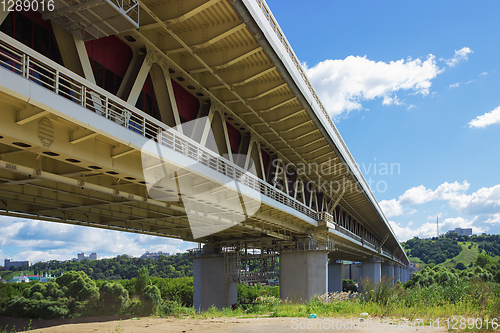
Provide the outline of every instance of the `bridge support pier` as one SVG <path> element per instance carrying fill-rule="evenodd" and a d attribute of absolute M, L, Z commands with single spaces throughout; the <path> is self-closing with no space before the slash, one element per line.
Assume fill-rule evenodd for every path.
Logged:
<path fill-rule="evenodd" d="M 220 309 L 224 307 L 230 307 L 237 302 L 237 283 L 228 281 L 225 275 L 224 256 L 215 256 L 213 257 L 199 257 L 193 259 L 193 301 L 194 307 L 197 311 L 209 309 L 213 305 Z"/>
<path fill-rule="evenodd" d="M 403 272 L 403 278 L 404 282 L 408 281 L 409 277 L 409 271 L 408 267 L 404 267 L 403 270 L 404 274 Z"/>
<path fill-rule="evenodd" d="M 368 278 L 370 279 L 374 286 L 380 281 L 381 277 L 381 263 L 378 259 L 372 258 L 371 258 L 367 261 L 362 263 L 362 278 L 364 281 L 367 277 Z"/>
<path fill-rule="evenodd" d="M 280 298 L 298 302 L 303 302 L 308 301 L 313 295 L 321 295 L 327 292 L 327 277 L 328 273 L 327 268 L 327 251 L 312 251 L 289 251 L 280 253 L 280 265 L 279 269 L 280 279 Z"/>
<path fill-rule="evenodd" d="M 397 283 L 397 281 L 401 281 L 402 280 L 401 277 L 401 266 L 397 265 L 395 265 L 394 268 L 394 273 L 395 283 Z"/>
<path fill-rule="evenodd" d="M 336 260 L 331 259 L 329 263 L 328 264 L 328 291 L 329 293 L 336 292 L 342 292 L 343 288 L 343 274 L 344 266 L 342 262 L 338 263 Z"/>
<path fill-rule="evenodd" d="M 391 280 L 391 286 L 395 285 L 394 284 L 394 270 L 395 268 L 393 264 L 389 262 L 384 262 L 382 265 L 381 271 L 381 275 L 384 276 L 385 276 L 386 279 Z"/>

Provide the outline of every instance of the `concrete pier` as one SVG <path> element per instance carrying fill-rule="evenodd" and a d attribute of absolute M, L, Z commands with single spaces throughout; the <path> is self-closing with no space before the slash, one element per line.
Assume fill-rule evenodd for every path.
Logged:
<path fill-rule="evenodd" d="M 237 302 L 237 283 L 227 281 L 225 277 L 224 260 L 224 256 L 215 256 L 213 257 L 202 257 L 193 259 L 193 303 L 196 310 L 207 310 L 213 305 L 218 308 L 230 307 Z"/>
<path fill-rule="evenodd" d="M 381 271 L 381 275 L 386 278 L 386 279 L 391 280 L 391 285 L 394 285 L 394 266 L 392 263 L 388 262 L 384 262 L 382 265 Z"/>
<path fill-rule="evenodd" d="M 313 295 L 321 295 L 327 292 L 327 277 L 328 273 L 327 266 L 327 251 L 314 251 L 289 251 L 280 253 L 280 298 L 298 302 L 303 302 L 308 301 Z"/>
<path fill-rule="evenodd" d="M 375 259 L 372 258 L 367 261 L 362 263 L 362 280 L 369 278 L 372 282 L 374 286 L 380 281 L 381 277 L 381 262 Z"/>
<path fill-rule="evenodd" d="M 401 281 L 401 266 L 397 265 L 394 266 L 394 271 L 395 283 L 397 283 L 397 281 Z"/>
<path fill-rule="evenodd" d="M 328 264 L 328 292 L 342 292 L 343 288 L 343 276 L 344 276 L 343 272 L 344 266 L 342 262 L 340 262 L 340 263 L 335 260 L 330 260 Z"/>

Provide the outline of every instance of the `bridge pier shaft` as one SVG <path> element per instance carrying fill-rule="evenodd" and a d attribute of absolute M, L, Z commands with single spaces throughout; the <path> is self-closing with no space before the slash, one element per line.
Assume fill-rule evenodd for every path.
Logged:
<path fill-rule="evenodd" d="M 343 288 L 343 274 L 344 266 L 342 262 L 338 263 L 336 260 L 330 259 L 330 262 L 328 264 L 328 291 L 329 293 L 336 292 L 342 292 Z"/>
<path fill-rule="evenodd" d="M 197 311 L 204 310 L 208 310 L 212 305 L 220 309 L 226 307 L 230 307 L 237 302 L 237 282 L 228 281 L 225 275 L 224 257 L 222 256 L 202 257 L 193 258 L 193 301 L 194 307 Z"/>
<path fill-rule="evenodd" d="M 381 275 L 384 276 L 386 277 L 384 278 L 391 280 L 391 286 L 395 285 L 394 284 L 394 272 L 395 268 L 393 264 L 389 262 L 384 262 L 382 265 L 381 271 Z"/>
<path fill-rule="evenodd" d="M 367 278 L 369 278 L 371 282 L 372 282 L 374 286 L 380 281 L 381 277 L 381 264 L 380 260 L 373 258 L 369 258 L 368 260 L 362 263 L 362 279 L 364 280 Z"/>
<path fill-rule="evenodd" d="M 401 266 L 397 265 L 394 266 L 394 271 L 395 283 L 397 283 L 397 281 L 401 281 L 402 280 L 401 275 L 401 270 L 402 270 Z"/>
<path fill-rule="evenodd" d="M 322 251 L 288 251 L 280 253 L 280 265 L 279 269 L 280 283 L 280 298 L 298 302 L 304 302 L 309 300 L 312 296 L 325 294 L 327 291 L 328 276 L 327 261 L 327 251 Z"/>

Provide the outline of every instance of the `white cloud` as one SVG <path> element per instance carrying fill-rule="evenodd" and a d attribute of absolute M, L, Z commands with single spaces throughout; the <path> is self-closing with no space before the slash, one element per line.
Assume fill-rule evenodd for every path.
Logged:
<path fill-rule="evenodd" d="M 500 106 L 499 106 L 492 111 L 479 116 L 469 122 L 469 127 L 471 128 L 475 127 L 476 128 L 483 128 L 490 125 L 498 123 L 500 123 Z"/>
<path fill-rule="evenodd" d="M 450 59 L 446 60 L 446 64 L 451 67 L 455 66 L 456 65 L 460 62 L 468 59 L 468 54 L 473 52 L 470 48 L 466 47 L 463 47 L 463 48 L 459 50 L 455 50 L 455 56 Z"/>
<path fill-rule="evenodd" d="M 387 63 L 382 61 L 376 62 L 360 56 L 349 56 L 342 60 L 335 60 L 329 59 L 321 62 L 311 68 L 304 65 L 307 74 L 330 115 L 338 116 L 345 112 L 363 109 L 362 102 L 378 98 L 382 98 L 383 105 L 401 104 L 395 93 L 401 90 L 408 90 L 417 94 L 428 95 L 432 80 L 443 71 L 436 65 L 435 55 L 429 55 L 426 60 L 408 58 Z"/>
<path fill-rule="evenodd" d="M 467 181 L 460 183 L 457 182 L 451 183 L 446 182 L 438 186 L 436 190 L 427 189 L 422 185 L 410 189 L 396 199 L 386 200 L 381 201 L 380 205 L 387 217 L 397 216 L 405 214 L 413 214 L 412 210 L 405 206 L 417 205 L 432 201 L 441 200 L 448 201 L 448 205 L 461 213 L 473 215 L 485 215 L 500 214 L 500 184 L 489 188 L 482 188 L 469 195 L 463 193 L 469 189 L 470 185 Z"/>
<path fill-rule="evenodd" d="M 449 87 L 451 89 L 459 87 L 460 84 L 458 82 L 456 83 L 450 84 Z"/>
<path fill-rule="evenodd" d="M 413 224 L 408 223 L 406 227 L 401 226 L 401 224 L 392 221 L 388 221 L 391 227 L 397 236 L 400 241 L 405 241 L 414 237 L 424 238 L 433 237 L 437 236 L 437 231 L 436 224 L 430 223 L 426 223 L 416 228 L 409 228 Z"/>
<path fill-rule="evenodd" d="M 488 220 L 484 221 L 484 223 L 495 224 L 500 224 L 500 214 L 493 214 Z"/>
<path fill-rule="evenodd" d="M 437 236 L 437 228 L 436 223 L 427 222 L 416 228 L 413 229 L 409 227 L 414 223 L 410 223 L 405 227 L 401 226 L 401 223 L 397 223 L 392 221 L 388 222 L 400 241 L 405 241 L 414 237 L 425 238 Z M 444 221 L 439 223 L 439 233 L 442 234 L 457 227 L 466 228 L 472 228 L 472 233 L 480 234 L 487 231 L 490 228 L 474 226 L 474 222 L 477 220 L 477 216 L 470 220 L 464 219 L 463 217 L 449 218 L 445 219 Z"/>
<path fill-rule="evenodd" d="M 479 217 L 475 216 L 472 220 L 468 220 L 462 217 L 450 218 L 445 219 L 440 225 L 440 233 L 445 233 L 450 230 L 457 228 L 472 228 L 472 232 L 475 234 L 480 234 L 485 232 L 490 229 L 487 227 L 480 227 L 473 225 L 476 220 Z"/>
<path fill-rule="evenodd" d="M 464 194 L 455 196 L 449 199 L 450 206 L 451 206 L 459 211 L 470 214 L 495 214 L 500 213 L 500 185 L 498 185 L 488 188 L 482 188 L 475 192 L 470 195 L 466 195 Z"/>
<path fill-rule="evenodd" d="M 390 200 L 381 200 L 379 204 L 384 213 L 384 215 L 388 218 L 394 216 L 398 216 L 403 214 L 403 208 L 399 201 L 398 202 L 395 198 Z"/>
<path fill-rule="evenodd" d="M 488 72 L 482 72 L 482 73 L 478 75 L 480 76 L 484 76 L 488 75 Z"/>
<path fill-rule="evenodd" d="M 87 253 L 96 252 L 99 257 L 111 257 L 122 254 L 138 256 L 147 251 L 160 251 L 172 253 L 183 252 L 188 248 L 194 247 L 194 243 L 184 242 L 182 240 L 146 235 L 129 233 L 58 223 L 33 220 L 22 220 L 7 218 L 0 218 L 0 244 L 3 250 L 2 256 L 15 260 L 29 260 L 33 262 L 42 261 L 53 259 L 60 260 L 67 260 L 76 257 L 77 253 Z"/>

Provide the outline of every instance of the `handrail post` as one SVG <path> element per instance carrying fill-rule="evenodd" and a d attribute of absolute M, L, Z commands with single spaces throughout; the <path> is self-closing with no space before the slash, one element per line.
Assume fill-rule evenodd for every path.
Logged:
<path fill-rule="evenodd" d="M 25 77 L 28 79 L 30 79 L 29 71 L 30 57 L 28 56 L 24 57 L 26 58 L 26 63 L 25 67 L 26 67 Z"/>
<path fill-rule="evenodd" d="M 105 102 L 104 100 L 105 106 L 105 117 L 107 120 L 108 116 L 108 98 L 109 97 L 105 96 Z"/>
<path fill-rule="evenodd" d="M 86 88 L 83 84 L 81 87 L 82 92 L 81 90 L 82 101 L 81 99 L 81 104 L 85 109 L 86 107 Z"/>
<path fill-rule="evenodd" d="M 23 78 L 24 77 L 26 77 L 26 65 L 25 67 L 26 63 L 26 54 L 23 54 L 21 68 L 22 66 L 21 70 Z M 15 64 L 13 60 L 14 66 L 15 69 Z"/>
<path fill-rule="evenodd" d="M 59 70 L 56 70 L 55 81 L 55 88 L 54 90 L 56 94 L 59 94 Z"/>

